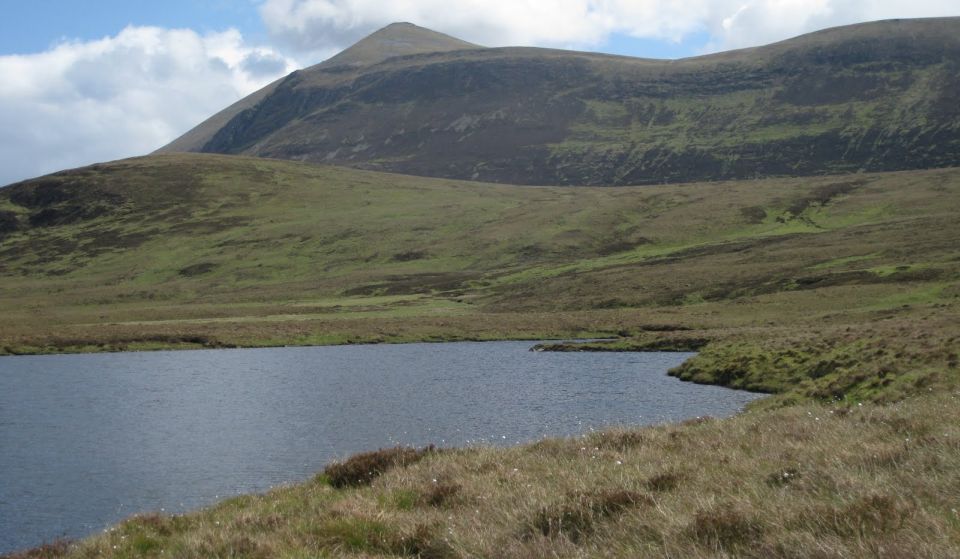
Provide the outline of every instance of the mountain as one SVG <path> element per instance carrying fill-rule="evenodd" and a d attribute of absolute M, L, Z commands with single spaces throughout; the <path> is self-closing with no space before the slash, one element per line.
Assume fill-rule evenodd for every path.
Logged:
<path fill-rule="evenodd" d="M 158 152 L 199 152 L 246 155 L 334 164 L 417 175 L 522 184 L 620 185 L 929 168 L 960 165 L 960 17 L 885 21 L 830 29 L 767 46 L 678 60 L 655 60 L 536 48 L 483 48 L 409 24 L 395 24 L 382 29 L 326 62 L 295 72 L 217 114 Z"/>

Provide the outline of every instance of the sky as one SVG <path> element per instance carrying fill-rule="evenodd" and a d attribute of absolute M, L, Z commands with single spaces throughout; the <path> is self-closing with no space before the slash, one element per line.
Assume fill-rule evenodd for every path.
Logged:
<path fill-rule="evenodd" d="M 765 44 L 833 26 L 890 18 L 959 16 L 958 0 L 311 0 L 30 0 L 0 0 L 0 185 L 62 169 L 149 153 L 159 148 L 226 106 L 296 69 L 318 63 L 379 28 L 396 21 L 407 21 L 486 46 L 524 45 L 574 49 L 653 58 L 677 58 Z"/>

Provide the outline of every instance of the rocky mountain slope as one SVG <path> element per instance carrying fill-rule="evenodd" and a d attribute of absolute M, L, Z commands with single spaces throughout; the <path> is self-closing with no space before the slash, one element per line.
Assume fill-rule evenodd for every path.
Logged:
<path fill-rule="evenodd" d="M 522 184 L 619 185 L 945 167 L 960 164 L 960 18 L 883 21 L 826 30 L 768 46 L 672 61 L 654 60 L 535 48 L 482 48 L 409 24 L 392 24 L 322 64 L 297 71 L 223 111 L 166 147 L 160 152 L 211 152 L 329 163 L 408 174 Z"/>

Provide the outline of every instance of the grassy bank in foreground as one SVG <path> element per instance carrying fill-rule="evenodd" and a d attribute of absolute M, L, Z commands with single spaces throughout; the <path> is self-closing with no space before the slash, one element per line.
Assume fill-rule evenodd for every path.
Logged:
<path fill-rule="evenodd" d="M 960 520 L 956 489 L 960 484 L 960 392 L 907 399 L 899 404 L 840 407 L 808 404 L 745 414 L 721 421 L 707 419 L 651 428 L 607 431 L 572 439 L 548 440 L 516 448 L 448 450 L 362 456 L 353 472 L 386 471 L 368 485 L 342 485 L 351 479 L 351 461 L 302 484 L 230 500 L 202 511 L 181 516 L 148 515 L 135 517 L 94 538 L 72 545 L 51 546 L 26 557 L 391 557 L 761 557 L 765 558 L 852 557 L 956 557 L 960 547 Z"/>

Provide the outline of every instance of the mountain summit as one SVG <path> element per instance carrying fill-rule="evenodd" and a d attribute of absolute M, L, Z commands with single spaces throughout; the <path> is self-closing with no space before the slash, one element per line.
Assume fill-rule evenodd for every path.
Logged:
<path fill-rule="evenodd" d="M 960 17 L 876 22 L 829 29 L 771 45 L 679 60 L 656 60 L 536 48 L 484 48 L 410 24 L 389 25 L 327 61 L 292 74 L 224 110 L 168 146 L 160 152 L 211 152 L 308 161 L 417 175 L 524 184 L 616 185 L 897 170 L 960 166 Z"/>
<path fill-rule="evenodd" d="M 377 63 L 393 57 L 430 53 L 482 48 L 478 45 L 466 42 L 444 34 L 404 22 L 391 24 L 371 34 L 347 49 L 318 65 L 325 68 L 341 66 L 363 66 Z"/>

